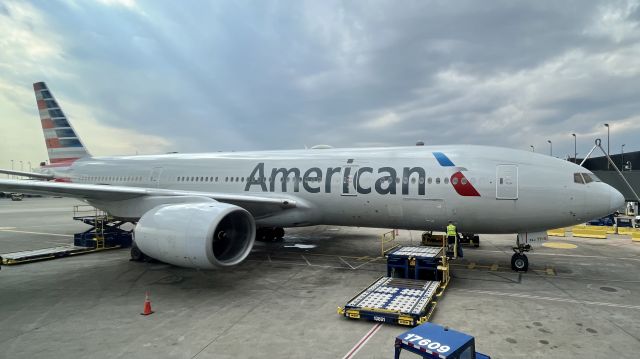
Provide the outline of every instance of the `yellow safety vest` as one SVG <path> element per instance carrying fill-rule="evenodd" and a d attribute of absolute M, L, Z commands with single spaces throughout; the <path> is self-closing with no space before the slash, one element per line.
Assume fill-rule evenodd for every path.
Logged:
<path fill-rule="evenodd" d="M 447 227 L 447 236 L 456 236 L 456 226 L 452 224 L 449 224 Z"/>

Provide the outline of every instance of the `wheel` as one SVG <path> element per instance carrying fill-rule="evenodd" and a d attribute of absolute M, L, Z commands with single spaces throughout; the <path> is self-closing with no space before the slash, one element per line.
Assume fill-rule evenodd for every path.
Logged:
<path fill-rule="evenodd" d="M 478 237 L 477 235 L 473 237 L 473 246 L 476 248 L 478 248 L 480 245 L 479 235 Z"/>
<path fill-rule="evenodd" d="M 144 254 L 137 246 L 135 243 L 133 243 L 130 252 L 131 260 L 134 261 L 140 262 L 144 260 L 146 256 Z"/>
<path fill-rule="evenodd" d="M 272 231 L 275 238 L 278 239 L 278 240 L 283 238 L 285 234 L 285 230 L 281 227 L 277 227 Z"/>
<path fill-rule="evenodd" d="M 514 253 L 514 254 L 511 259 L 511 264 L 512 270 L 520 272 L 526 272 L 528 269 L 528 259 L 526 255 L 524 254 L 518 253 Z"/>

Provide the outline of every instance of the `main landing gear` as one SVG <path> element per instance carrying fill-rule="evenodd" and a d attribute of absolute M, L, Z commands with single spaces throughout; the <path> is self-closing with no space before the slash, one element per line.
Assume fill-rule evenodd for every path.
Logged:
<path fill-rule="evenodd" d="M 281 227 L 277 227 L 271 228 L 264 227 L 256 229 L 256 240 L 264 242 L 273 242 L 282 240 L 285 234 L 285 230 Z"/>
<path fill-rule="evenodd" d="M 531 250 L 531 245 L 527 244 L 526 245 L 518 243 L 518 247 L 513 247 L 514 253 L 511 259 L 511 266 L 512 270 L 520 272 L 527 272 L 529 263 L 528 259 L 524 252 L 527 252 Z"/>

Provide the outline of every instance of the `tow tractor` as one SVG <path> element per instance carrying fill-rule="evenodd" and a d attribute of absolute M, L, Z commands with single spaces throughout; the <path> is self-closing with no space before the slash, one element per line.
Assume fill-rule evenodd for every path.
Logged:
<path fill-rule="evenodd" d="M 490 357 L 484 354 L 475 351 L 475 339 L 470 335 L 441 326 L 433 323 L 427 322 L 397 336 L 395 340 L 395 359 L 400 359 L 400 354 L 403 349 L 426 358 L 459 359 L 490 359 Z"/>

